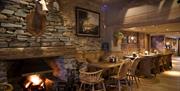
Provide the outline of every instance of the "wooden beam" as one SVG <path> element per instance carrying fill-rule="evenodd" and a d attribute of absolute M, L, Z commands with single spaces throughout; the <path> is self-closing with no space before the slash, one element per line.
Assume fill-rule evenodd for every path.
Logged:
<path fill-rule="evenodd" d="M 56 57 L 63 56 L 63 57 L 65 56 L 66 57 L 70 55 L 75 55 L 75 51 L 76 52 L 74 47 L 70 46 L 64 46 L 60 47 L 36 47 L 20 48 L 0 48 L 0 60 L 11 60 L 22 59 L 31 58 L 52 57 Z"/>

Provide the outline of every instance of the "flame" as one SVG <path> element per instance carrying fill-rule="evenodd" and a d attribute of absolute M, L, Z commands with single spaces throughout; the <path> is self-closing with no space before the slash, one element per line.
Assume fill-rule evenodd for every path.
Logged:
<path fill-rule="evenodd" d="M 44 83 L 43 84 L 42 82 L 40 86 L 44 88 Z"/>
<path fill-rule="evenodd" d="M 31 75 L 29 78 L 29 79 L 32 83 L 32 85 L 39 85 L 42 81 L 42 79 L 40 79 L 39 75 Z"/>
<path fill-rule="evenodd" d="M 28 88 L 31 83 L 32 82 L 28 82 L 25 86 L 25 88 Z"/>

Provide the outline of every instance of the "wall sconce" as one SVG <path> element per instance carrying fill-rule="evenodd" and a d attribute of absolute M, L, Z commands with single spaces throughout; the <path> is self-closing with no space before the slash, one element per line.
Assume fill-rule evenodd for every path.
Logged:
<path fill-rule="evenodd" d="M 166 42 L 165 45 L 168 50 L 169 48 L 170 50 L 171 46 L 170 42 Z"/>
<path fill-rule="evenodd" d="M 166 45 L 169 46 L 170 44 L 170 42 L 166 42 Z"/>
<path fill-rule="evenodd" d="M 145 51 L 145 55 L 148 55 L 148 51 Z"/>
<path fill-rule="evenodd" d="M 133 40 L 136 38 L 133 36 L 131 36 L 130 39 Z"/>

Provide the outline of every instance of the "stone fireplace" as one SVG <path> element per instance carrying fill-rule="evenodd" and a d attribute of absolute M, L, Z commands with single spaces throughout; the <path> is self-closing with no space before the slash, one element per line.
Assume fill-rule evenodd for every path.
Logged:
<path fill-rule="evenodd" d="M 74 54 L 75 54 L 75 50 L 74 47 L 70 46 L 62 47 L 44 47 L 38 48 L 40 47 L 34 48 L 1 48 L 0 51 L 0 66 L 1 64 L 0 77 L 1 83 L 11 83 L 16 91 L 18 91 L 22 90 L 23 81 L 25 78 L 26 77 L 36 74 L 46 77 L 46 79 L 53 81 L 53 85 L 55 85 L 55 81 L 60 81 L 67 82 L 70 76 L 67 75 L 72 75 L 67 73 L 73 70 L 77 72 L 76 70 L 77 66 Z M 55 88 L 53 88 L 51 86 L 51 90 L 48 90 L 46 91 L 50 91 Z M 78 78 L 76 79 L 75 77 L 76 81 Z M 77 74 L 79 73 L 74 73 Z"/>
<path fill-rule="evenodd" d="M 77 62 L 75 57 L 76 51 L 95 51 L 100 50 L 100 44 L 101 38 L 95 38 L 97 39 L 86 37 L 77 37 L 75 34 L 75 30 L 74 21 L 67 21 L 74 17 L 68 17 L 63 15 L 63 12 L 59 11 L 55 11 L 48 7 L 49 11 L 46 16 L 46 27 L 44 32 L 39 36 L 35 36 L 31 34 L 31 33 L 27 31 L 27 21 L 26 16 L 35 8 L 34 0 L 1 0 L 0 3 L 0 83 L 8 83 L 13 81 L 11 80 L 20 77 L 24 77 L 22 76 L 34 73 L 40 73 L 40 74 L 44 72 L 48 74 L 52 74 L 53 76 L 58 77 L 58 75 L 52 70 L 56 70 L 56 68 L 52 68 L 52 63 L 59 64 L 63 61 L 63 66 L 67 71 L 72 70 L 77 70 Z M 72 11 L 67 11 L 66 14 L 73 15 Z M 15 89 L 15 91 L 19 91 L 17 86 L 13 85 Z M 77 71 L 73 71 L 72 73 L 75 73 L 76 77 L 78 77 L 76 74 Z M 88 4 L 91 8 L 93 4 Z M 86 3 L 83 4 L 87 7 Z M 68 78 L 63 80 L 70 79 Z M 73 10 L 75 9 L 70 9 Z M 66 74 L 69 75 L 71 74 Z"/>
<path fill-rule="evenodd" d="M 46 17 L 46 31 L 40 36 L 35 36 L 28 32 L 27 31 L 27 21 L 26 17 L 34 7 L 35 5 L 33 1 L 34 0 L 4 0 L 0 12 L 0 52 L 0 83 L 9 83 L 13 85 L 15 91 L 20 91 L 22 88 L 22 83 L 21 81 L 24 77 L 35 73 L 43 75 L 50 74 L 52 78 L 52 76 L 65 80 L 68 78 L 65 78 L 59 77 L 62 76 L 59 70 L 57 73 L 55 69 L 58 69 L 58 67 L 54 68 L 52 67 L 56 65 L 60 66 L 61 61 L 65 62 L 64 65 L 65 69 L 70 69 L 73 60 L 74 61 L 75 60 L 74 56 L 75 52 L 75 48 L 73 44 L 72 45 L 72 40 L 74 36 L 70 36 L 73 34 L 73 30 L 63 26 L 63 19 L 59 13 L 56 13 L 52 11 L 49 12 Z M 54 63 L 54 65 L 50 64 Z"/>

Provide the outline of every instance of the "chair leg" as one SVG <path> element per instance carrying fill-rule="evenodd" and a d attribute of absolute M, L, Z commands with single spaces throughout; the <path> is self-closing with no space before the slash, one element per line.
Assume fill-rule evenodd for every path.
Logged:
<path fill-rule="evenodd" d="M 141 82 L 139 77 L 137 77 L 138 79 L 139 84 Z"/>
<path fill-rule="evenodd" d="M 102 82 L 103 90 L 106 91 L 106 88 L 104 82 Z"/>
<path fill-rule="evenodd" d="M 82 82 L 79 89 L 79 91 L 81 91 L 83 84 Z"/>
<path fill-rule="evenodd" d="M 121 91 L 121 84 L 119 79 L 118 82 L 118 91 Z"/>
<path fill-rule="evenodd" d="M 125 80 L 126 87 L 129 89 L 130 87 L 129 82 L 127 77 Z M 132 90 L 130 88 L 130 90 L 130 91 Z M 129 90 L 128 90 L 128 91 L 129 91 Z"/>
<path fill-rule="evenodd" d="M 92 87 L 92 91 L 95 91 L 95 88 L 93 83 Z"/>
<path fill-rule="evenodd" d="M 138 85 L 137 78 L 134 76 L 133 76 L 135 80 L 135 82 L 137 86 L 138 88 L 139 86 Z"/>
<path fill-rule="evenodd" d="M 126 83 L 128 87 L 129 90 L 127 91 L 132 91 L 131 82 L 131 80 L 126 79 Z"/>

